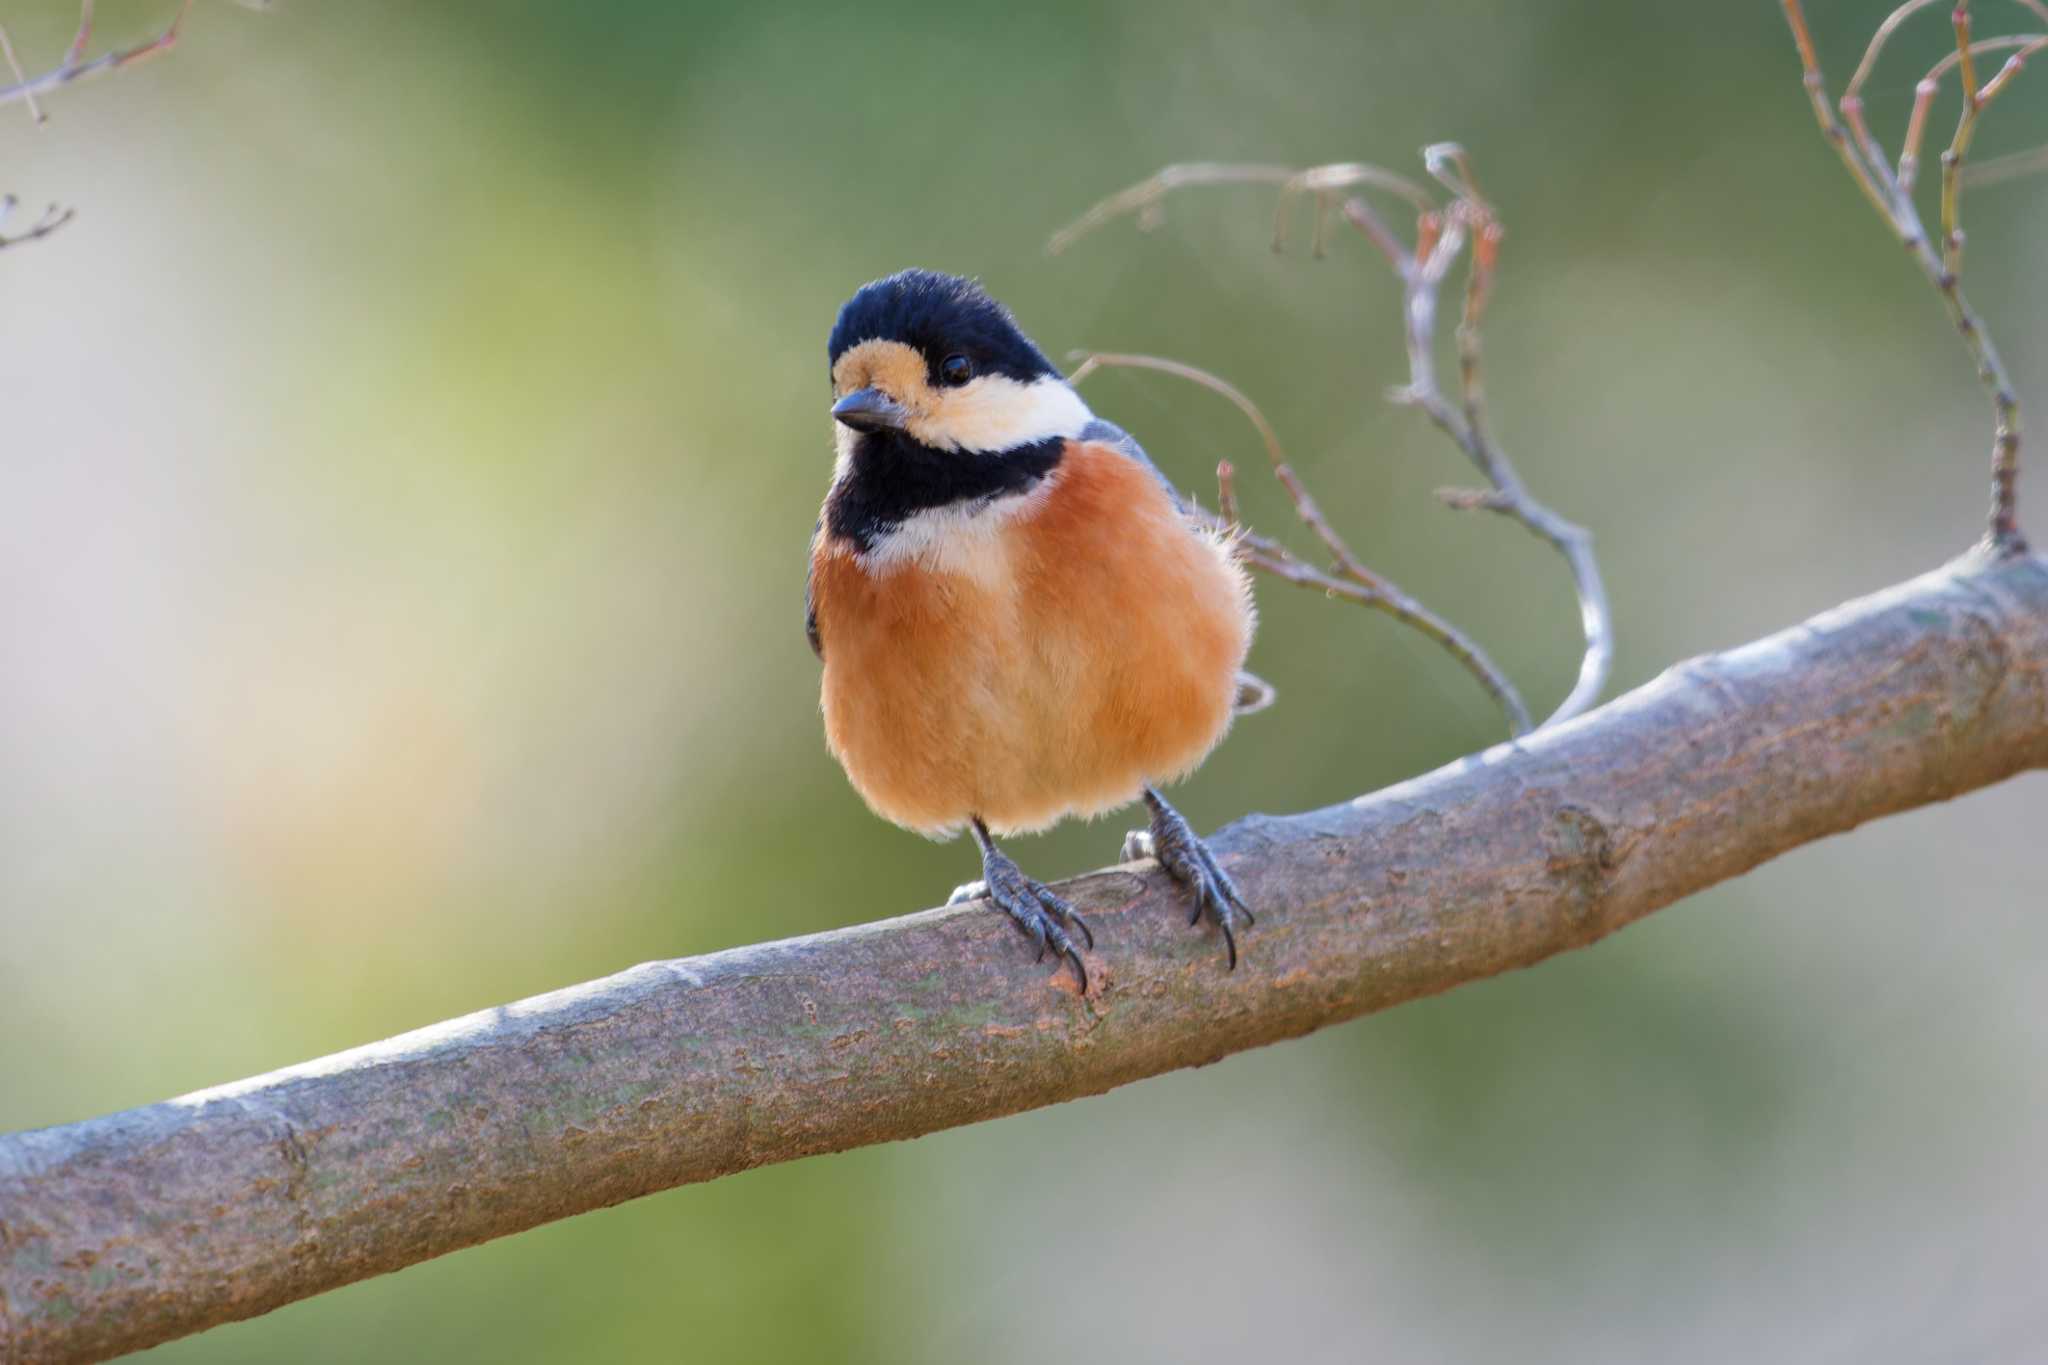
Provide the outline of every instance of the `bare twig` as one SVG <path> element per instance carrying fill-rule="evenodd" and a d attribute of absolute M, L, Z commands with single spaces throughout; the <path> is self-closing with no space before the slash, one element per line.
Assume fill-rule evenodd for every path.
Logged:
<path fill-rule="evenodd" d="M 1843 99 L 1858 98 L 1865 83 L 1874 72 L 1885 45 L 1901 25 L 1915 14 L 1933 4 L 1937 0 L 1908 0 L 1891 13 L 1875 31 L 1862 59 L 1845 88 Z M 2048 24 L 2048 0 L 2014 0 L 2044 22 Z M 1960 56 L 1952 53 L 1942 70 L 1954 65 Z"/>
<path fill-rule="evenodd" d="M 1224 523 L 1232 525 L 1242 525 L 1235 491 L 1235 466 L 1227 459 L 1219 461 L 1217 468 L 1219 514 Z"/>
<path fill-rule="evenodd" d="M 1968 188 L 1989 185 L 2048 171 L 2048 145 L 2027 151 L 2003 156 L 1965 166 L 1959 176 L 1961 187 Z"/>
<path fill-rule="evenodd" d="M 61 64 L 37 77 L 30 77 L 22 67 L 8 31 L 0 25 L 0 52 L 16 81 L 0 90 L 0 106 L 17 100 L 25 104 L 33 122 L 40 126 L 47 118 L 37 97 L 64 85 L 127 67 L 170 50 L 177 42 L 193 1 L 182 0 L 169 23 L 155 38 L 125 49 L 113 49 L 89 61 L 84 58 L 95 27 L 95 0 L 80 0 L 79 21 Z M 29 230 L 11 237 L 0 235 L 0 250 L 43 238 L 72 220 L 75 210 L 53 204 Z M 0 208 L 0 221 L 16 205 L 15 197 L 8 194 Z"/>
<path fill-rule="evenodd" d="M 1996 91 L 1988 86 L 1978 93 L 1975 103 L 1977 112 L 2023 68 L 2028 57 L 2042 45 L 2044 36 L 2028 34 L 1974 41 L 1951 51 L 1936 63 L 1916 86 L 1915 98 L 1901 146 L 1896 189 L 1909 195 L 1915 186 L 1928 113 L 1944 77 L 1962 63 L 1965 52 L 1977 56 L 2003 50 L 2018 49 L 1995 78 Z M 1880 166 L 1885 158 L 1862 121 L 1862 100 L 1855 91 L 1845 91 L 1841 101 L 1842 112 L 1859 132 L 1859 143 L 1872 161 Z M 1968 113 L 1971 102 L 1966 98 L 1965 109 Z"/>
<path fill-rule="evenodd" d="M 1338 163 L 1304 169 L 1282 182 L 1275 209 L 1273 246 L 1276 252 L 1283 249 L 1290 230 L 1290 211 L 1293 200 L 1305 191 L 1314 195 L 1317 209 L 1311 236 L 1312 254 L 1319 258 L 1325 253 L 1327 216 L 1337 193 L 1355 187 L 1378 188 L 1407 200 L 1420 213 L 1429 211 L 1434 205 L 1427 191 L 1410 179 L 1366 163 Z"/>
<path fill-rule="evenodd" d="M 1407 249 L 1366 200 L 1354 198 L 1343 204 L 1344 215 L 1387 257 L 1404 293 L 1403 313 L 1410 372 L 1409 384 L 1395 391 L 1395 400 L 1419 407 L 1467 456 L 1492 487 L 1490 496 L 1450 501 L 1453 507 L 1481 507 L 1513 518 L 1555 547 L 1566 560 L 1578 596 L 1585 647 L 1576 684 L 1544 724 L 1552 724 L 1583 712 L 1596 702 L 1612 666 L 1613 644 L 1610 613 L 1590 534 L 1535 499 L 1486 425 L 1479 329 L 1496 267 L 1502 230 L 1491 208 L 1479 194 L 1461 148 L 1442 143 L 1424 151 L 1431 174 L 1458 196 L 1443 212 L 1419 219 L 1415 248 Z M 1439 286 L 1470 241 L 1459 338 L 1462 402 L 1455 408 L 1438 387 L 1435 363 L 1435 326 Z"/>
<path fill-rule="evenodd" d="M 1882 146 L 1864 118 L 1860 91 L 1892 31 L 1933 0 L 1910 0 L 1892 13 L 1880 26 L 1840 102 L 1846 129 L 1831 111 L 1813 40 L 1800 0 L 1780 0 L 1804 71 L 1804 81 L 1819 126 L 1868 200 L 1897 235 L 1937 291 L 1974 362 L 1993 407 L 1992 493 L 1986 538 L 2002 552 L 2023 553 L 2027 545 L 2017 522 L 2017 481 L 2021 431 L 2018 396 L 1996 346 L 1960 288 L 1964 238 L 1960 217 L 1960 195 L 1968 152 L 1984 107 L 2011 84 L 2029 56 L 2048 45 L 2048 36 L 2032 34 L 1975 39 L 1969 0 L 1955 0 L 1951 15 L 1956 47 L 1918 83 L 1896 173 L 1889 168 Z M 1943 156 L 1940 201 L 1942 237 L 1938 248 L 1931 242 L 1912 196 L 1929 105 L 1949 70 L 1959 71 L 1964 100 L 1957 130 Z M 1991 81 L 1980 85 L 1975 59 L 1991 51 L 2015 50 Z M 2031 12 L 2048 21 L 2048 2 L 2017 0 Z"/>
<path fill-rule="evenodd" d="M 1100 202 L 1052 238 L 1050 250 L 1063 250 L 1082 236 L 1124 215 L 1157 213 L 1161 201 L 1176 188 L 1221 183 L 1277 183 L 1282 188 L 1276 214 L 1276 241 L 1287 231 L 1289 202 L 1303 192 L 1318 196 L 1314 246 L 1320 251 L 1325 200 L 1355 186 L 1392 193 L 1417 210 L 1414 246 L 1406 245 L 1361 196 L 1342 199 L 1341 212 L 1383 255 L 1402 287 L 1410 376 L 1394 397 L 1421 409 L 1456 442 L 1493 487 L 1479 498 L 1448 500 L 1452 507 L 1481 507 L 1511 517 L 1553 545 L 1565 557 L 1579 601 L 1584 648 L 1579 675 L 1567 696 L 1543 723 L 1552 724 L 1591 708 L 1605 685 L 1613 659 L 1611 618 L 1589 533 L 1536 501 L 1486 427 L 1480 327 L 1493 280 L 1503 233 L 1496 215 L 1481 195 L 1464 149 L 1448 142 L 1424 150 L 1427 173 L 1454 197 L 1441 208 L 1427 189 L 1405 177 L 1356 162 L 1289 171 L 1271 166 L 1174 165 Z M 1460 258 L 1468 261 L 1458 339 L 1460 402 L 1455 406 L 1440 393 L 1435 372 L 1435 320 L 1438 289 Z M 1369 574 L 1347 549 L 1339 553 L 1326 521 L 1306 515 L 1299 497 L 1296 511 L 1332 552 L 1339 572 L 1355 586 L 1369 587 L 1368 578 L 1350 574 L 1346 562 Z M 1283 563 L 1270 571 L 1307 586 L 1325 587 L 1311 565 Z M 1511 710 L 1512 689 L 1495 690 L 1504 680 L 1491 668 L 1489 690 Z M 1211 386 L 1228 396 L 1236 390 L 1215 379 Z"/>
<path fill-rule="evenodd" d="M 52 203 L 29 229 L 11 236 L 0 233 L 0 250 L 46 237 L 72 220 L 75 211 Z M 6 220 L 18 204 L 18 199 L 12 194 L 0 196 L 0 226 L 4 226 Z"/>
<path fill-rule="evenodd" d="M 1859 94 L 1863 85 L 1874 71 L 1885 45 L 1901 25 L 1914 14 L 1937 1 L 1935 0 L 1906 0 L 1879 25 L 1869 43 L 1862 59 L 1845 88 L 1844 98 L 1852 98 Z"/>
<path fill-rule="evenodd" d="M 94 21 L 94 0 L 81 0 L 79 23 L 65 59 L 67 65 L 77 65 L 83 58 L 91 37 Z"/>
<path fill-rule="evenodd" d="M 32 123 L 39 125 L 47 120 L 35 99 L 33 92 L 28 85 L 28 78 L 18 57 L 10 35 L 4 25 L 0 25 L 0 53 L 15 76 L 17 82 L 24 91 L 28 110 Z"/>
<path fill-rule="evenodd" d="M 1287 463 L 1276 432 L 1255 403 L 1228 381 L 1190 365 L 1153 356 L 1109 353 L 1076 354 L 1080 361 L 1068 378 L 1075 385 L 1100 368 L 1134 368 L 1166 373 L 1211 390 L 1235 405 L 1257 430 L 1276 478 L 1288 492 L 1298 517 L 1331 554 L 1334 572 L 1319 570 L 1279 542 L 1250 531 L 1239 521 L 1232 466 L 1225 460 L 1218 467 L 1220 516 L 1212 524 L 1233 534 L 1240 557 L 1251 566 L 1288 582 L 1386 613 L 1435 641 L 1465 667 L 1504 711 L 1512 735 L 1525 734 L 1531 727 L 1527 708 L 1515 686 L 1469 636 L 1358 559 L 1324 515 L 1295 470 Z M 1208 519 L 1198 508 L 1190 514 Z"/>
<path fill-rule="evenodd" d="M 1298 174 L 1294 167 L 1259 163 L 1184 163 L 1166 167 L 1156 175 L 1099 203 L 1077 221 L 1052 236 L 1047 247 L 1049 254 L 1058 254 L 1101 225 L 1120 217 L 1136 214 L 1141 228 L 1149 230 L 1162 222 L 1161 202 L 1176 188 L 1201 185 L 1257 183 L 1285 185 Z"/>
<path fill-rule="evenodd" d="M 57 67 L 37 77 L 30 78 L 17 72 L 16 84 L 0 89 L 0 104 L 21 100 L 34 108 L 36 98 L 62 86 L 127 67 L 168 51 L 176 44 L 193 0 L 182 0 L 173 18 L 156 38 L 125 49 L 111 50 L 89 61 L 81 59 L 91 36 L 93 17 L 91 0 L 83 0 L 79 27 L 65 58 Z"/>
<path fill-rule="evenodd" d="M 1974 104 L 1979 111 L 1990 104 L 2017 76 L 2031 57 L 2048 47 L 2048 35 L 2021 35 L 2024 39 L 1991 80 L 1982 87 Z"/>
<path fill-rule="evenodd" d="M 2048 561 L 1977 556 L 1730 653 L 1692 660 L 1593 714 L 1385 791 L 1298 816 L 1252 817 L 1216 836 L 1213 847 L 1261 910 L 1261 950 L 1232 974 L 1213 969 L 1166 874 L 1125 866 L 1059 888 L 1095 923 L 1114 964 L 1084 1001 L 1067 974 L 1033 964 L 998 917 L 967 905 L 632 970 L 280 1072 L 84 1123 L 0 1137 L 0 1357 L 12 1365 L 89 1360 L 154 1344 L 589 1209 L 766 1164 L 895 1140 L 1076 1098 L 1311 1031 L 1589 944 L 1672 902 L 1823 836 L 2048 765 Z"/>

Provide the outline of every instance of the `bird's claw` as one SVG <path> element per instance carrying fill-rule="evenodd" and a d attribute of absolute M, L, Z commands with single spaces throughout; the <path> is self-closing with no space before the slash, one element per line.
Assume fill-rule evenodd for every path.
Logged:
<path fill-rule="evenodd" d="M 1123 849 L 1125 860 L 1151 856 L 1190 893 L 1193 903 L 1189 924 L 1197 924 L 1206 909 L 1216 920 L 1225 940 L 1229 968 L 1233 971 L 1237 963 L 1235 928 L 1240 921 L 1249 928 L 1257 920 L 1232 878 L 1220 866 L 1205 842 L 1196 836 L 1183 817 L 1149 788 L 1144 796 L 1151 813 L 1151 829 L 1127 835 Z"/>
<path fill-rule="evenodd" d="M 1091 929 L 1075 908 L 1042 884 L 1026 876 L 1008 856 L 991 847 L 984 851 L 984 880 L 956 888 L 949 902 L 985 897 L 1010 916 L 1037 947 L 1040 961 L 1050 949 L 1072 963 L 1083 995 L 1087 993 L 1087 973 L 1081 954 L 1066 926 L 1073 925 L 1090 951 L 1095 947 Z"/>

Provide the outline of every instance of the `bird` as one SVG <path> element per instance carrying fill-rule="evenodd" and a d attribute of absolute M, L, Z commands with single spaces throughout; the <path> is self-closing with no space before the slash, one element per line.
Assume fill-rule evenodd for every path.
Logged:
<path fill-rule="evenodd" d="M 840 309 L 827 342 L 834 443 L 833 472 L 811 544 L 806 585 L 806 637 L 822 664 L 821 702 L 827 746 L 864 802 L 884 820 L 936 839 L 972 833 L 983 876 L 956 889 L 951 901 L 986 897 L 1045 952 L 1071 962 L 1084 997 L 1088 974 L 1074 935 L 1094 950 L 1094 933 L 1071 904 L 1020 869 L 995 840 L 1143 801 L 1150 829 L 1129 836 L 1124 857 L 1153 856 L 1192 900 L 1191 926 L 1208 913 L 1222 931 L 1230 969 L 1237 967 L 1237 930 L 1255 919 L 1238 886 L 1158 788 L 1194 770 L 1227 732 L 1256 621 L 1249 583 L 1227 535 L 1204 523 L 1129 434 L 1094 413 L 1003 306 L 972 278 L 913 268 L 862 285 Z"/>

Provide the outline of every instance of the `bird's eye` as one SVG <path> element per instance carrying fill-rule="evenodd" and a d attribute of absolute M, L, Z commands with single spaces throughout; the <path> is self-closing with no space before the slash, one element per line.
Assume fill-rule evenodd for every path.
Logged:
<path fill-rule="evenodd" d="M 943 360 L 939 368 L 941 380 L 947 384 L 953 386 L 963 385 L 973 378 L 975 370 L 972 360 L 964 354 L 951 354 Z"/>

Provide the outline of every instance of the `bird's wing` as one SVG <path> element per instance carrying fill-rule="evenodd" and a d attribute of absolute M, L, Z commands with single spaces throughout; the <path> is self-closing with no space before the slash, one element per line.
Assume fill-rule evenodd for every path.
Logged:
<path fill-rule="evenodd" d="M 1092 418 L 1079 435 L 1078 439 L 1107 446 L 1134 460 L 1152 473 L 1165 488 L 1176 507 L 1185 509 L 1186 499 L 1150 459 L 1142 447 L 1129 433 L 1112 423 L 1100 418 Z"/>
<path fill-rule="evenodd" d="M 1165 488 L 1176 506 L 1185 512 L 1189 503 L 1151 460 L 1136 440 L 1118 426 L 1100 418 L 1093 418 L 1081 433 L 1078 439 L 1111 447 L 1149 469 Z M 1234 715 L 1247 715 L 1263 710 L 1272 705 L 1278 693 L 1270 683 L 1247 671 L 1240 670 L 1237 675 L 1238 693 L 1233 706 Z"/>
<path fill-rule="evenodd" d="M 814 532 L 813 552 L 807 559 L 805 587 L 805 636 L 814 653 L 822 661 L 824 657 L 817 619 L 814 594 L 816 536 L 822 533 L 822 521 Z"/>

